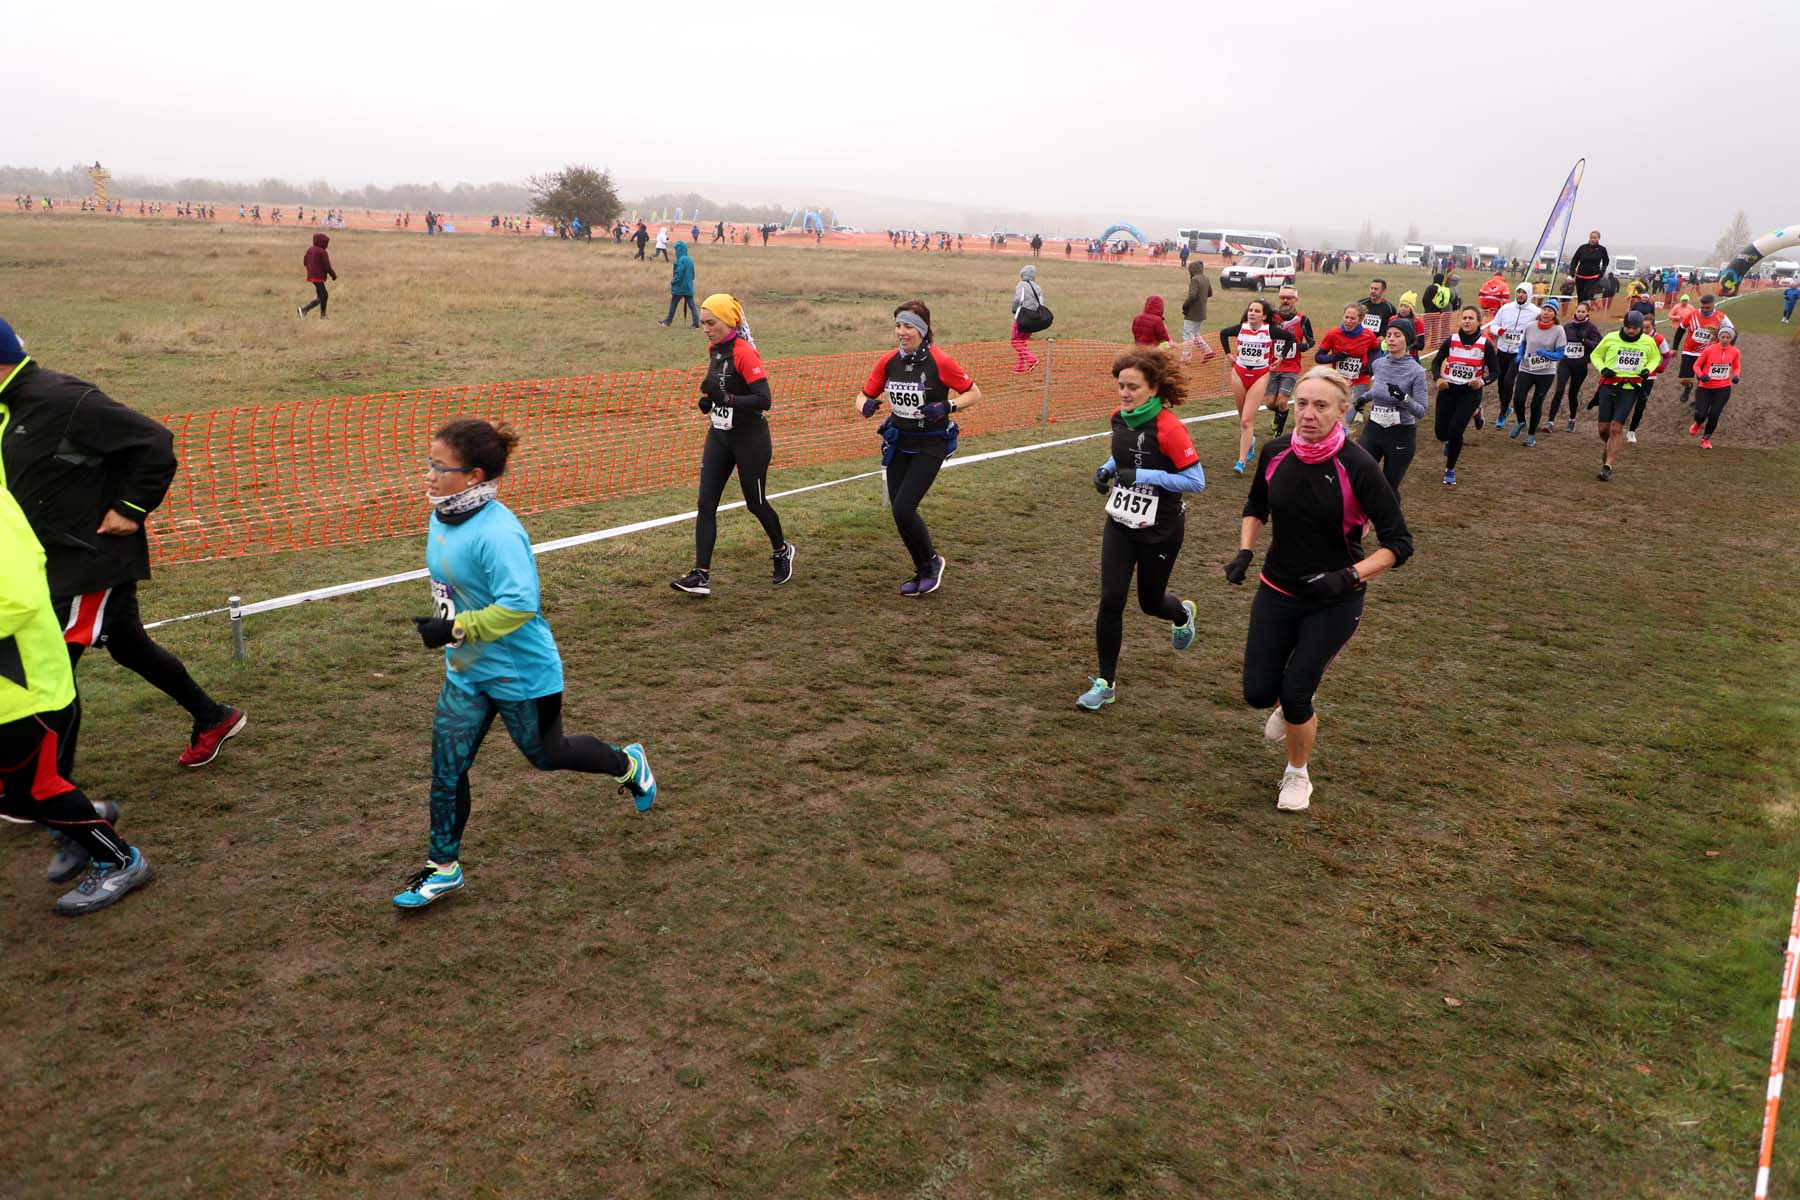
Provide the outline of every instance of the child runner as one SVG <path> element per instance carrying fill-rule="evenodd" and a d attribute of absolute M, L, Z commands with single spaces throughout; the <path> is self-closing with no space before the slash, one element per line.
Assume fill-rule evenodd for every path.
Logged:
<path fill-rule="evenodd" d="M 586 735 L 565 735 L 562 723 L 563 675 L 559 649 L 539 609 L 539 579 L 528 536 L 515 516 L 494 496 L 517 438 L 506 426 L 468 418 L 450 421 L 435 433 L 426 465 L 426 499 L 431 508 L 426 556 L 435 613 L 413 619 L 426 648 L 444 650 L 446 673 L 434 716 L 427 862 L 392 899 L 401 909 L 418 909 L 465 885 L 459 851 L 471 804 L 468 771 L 497 715 L 526 759 L 540 770 L 568 770 L 612 776 L 644 813 L 656 800 L 657 786 L 643 747 L 635 742 L 621 749 Z"/>

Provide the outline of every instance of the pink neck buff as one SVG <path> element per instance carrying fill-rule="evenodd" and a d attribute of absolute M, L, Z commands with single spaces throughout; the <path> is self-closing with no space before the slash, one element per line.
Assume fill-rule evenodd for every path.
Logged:
<path fill-rule="evenodd" d="M 1318 464 L 1338 454 L 1348 437 L 1342 422 L 1334 422 L 1330 433 L 1322 440 L 1315 442 L 1306 442 L 1296 435 L 1291 443 L 1293 451 L 1306 464 Z"/>

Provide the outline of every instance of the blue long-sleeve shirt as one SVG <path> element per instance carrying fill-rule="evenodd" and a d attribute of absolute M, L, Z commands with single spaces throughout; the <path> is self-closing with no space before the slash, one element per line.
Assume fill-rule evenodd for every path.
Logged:
<path fill-rule="evenodd" d="M 1137 470 L 1135 480 L 1137 484 L 1157 487 L 1170 492 L 1200 493 L 1205 489 L 1205 478 L 1201 464 L 1197 462 L 1180 472 L 1172 473 L 1154 469 Z M 1117 471 L 1115 460 L 1110 456 L 1102 466 L 1103 470 Z"/>

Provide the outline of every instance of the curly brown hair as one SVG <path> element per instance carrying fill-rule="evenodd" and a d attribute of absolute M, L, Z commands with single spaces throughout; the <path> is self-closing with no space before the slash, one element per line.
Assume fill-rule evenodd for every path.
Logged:
<path fill-rule="evenodd" d="M 1167 407 L 1179 407 L 1187 398 L 1186 382 L 1178 363 L 1172 355 L 1164 351 L 1147 349 L 1130 352 L 1118 357 L 1112 365 L 1112 374 L 1116 379 L 1124 369 L 1138 369 L 1156 397 Z"/>
<path fill-rule="evenodd" d="M 433 440 L 442 441 L 453 450 L 466 466 L 481 468 L 487 480 L 499 479 L 505 472 L 509 455 L 519 442 L 519 437 L 506 422 L 492 423 L 480 418 L 457 418 L 449 421 L 435 432 Z"/>

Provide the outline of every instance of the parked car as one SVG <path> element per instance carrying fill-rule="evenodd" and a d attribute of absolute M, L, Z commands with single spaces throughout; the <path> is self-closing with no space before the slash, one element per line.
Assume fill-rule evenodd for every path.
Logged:
<path fill-rule="evenodd" d="M 1699 273 L 1699 279 L 1702 284 L 1719 282 L 1722 273 L 1721 268 L 1715 267 L 1709 267 L 1707 268 L 1702 268 Z"/>
<path fill-rule="evenodd" d="M 1295 282 L 1294 256 L 1285 254 L 1251 256 L 1219 273 L 1221 288 L 1240 287 L 1259 292 L 1271 287 Z"/>

